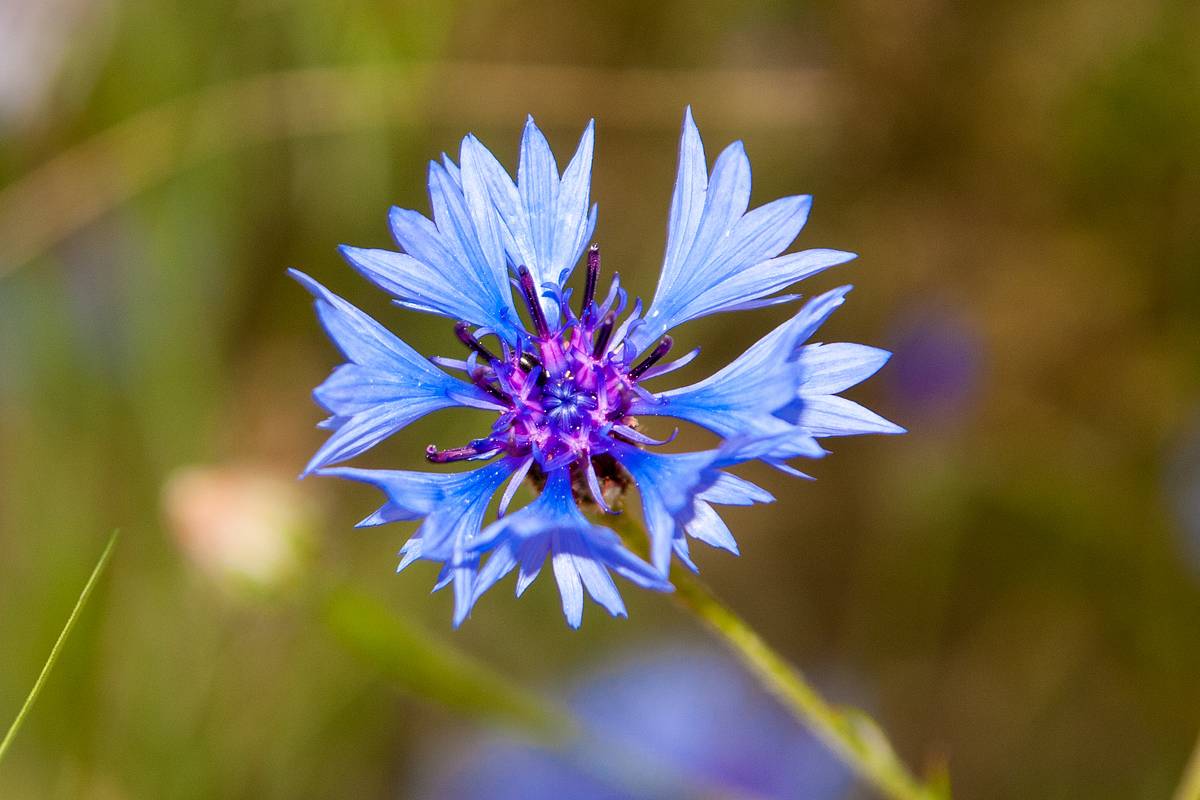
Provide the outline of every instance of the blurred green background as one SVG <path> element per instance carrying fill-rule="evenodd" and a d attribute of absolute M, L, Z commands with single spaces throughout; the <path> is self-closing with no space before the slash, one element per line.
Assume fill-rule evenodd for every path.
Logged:
<path fill-rule="evenodd" d="M 351 530 L 379 501 L 369 488 L 293 478 L 323 437 L 308 393 L 337 361 L 285 267 L 301 267 L 383 320 L 422 351 L 458 355 L 450 326 L 396 309 L 340 262 L 335 245 L 388 246 L 388 205 L 426 210 L 424 165 L 474 130 L 511 169 L 525 115 L 533 112 L 564 162 L 589 117 L 599 126 L 593 189 L 605 259 L 638 294 L 651 295 L 660 261 L 682 108 L 692 103 L 711 158 L 731 139 L 744 138 L 755 170 L 754 204 L 797 191 L 815 195 L 814 213 L 797 246 L 853 249 L 861 258 L 801 286 L 807 294 L 850 281 L 858 287 L 823 336 L 884 346 L 898 354 L 879 377 L 851 395 L 911 429 L 909 436 L 836 442 L 808 485 L 750 469 L 781 502 L 728 514 L 744 555 L 697 552 L 706 579 L 801 668 L 851 682 L 915 768 L 948 758 L 957 797 L 1163 798 L 1172 792 L 1200 726 L 1200 5 L 1186 0 L 959 3 L 473 2 L 403 3 L 219 0 L 190 4 L 124 0 L 0 1 L 0 728 L 17 710 L 112 527 L 125 531 L 109 573 L 0 774 L 0 798 L 185 798 L 406 797 L 406 778 L 437 737 L 448 743 L 475 724 L 406 692 L 331 636 L 316 607 L 328 587 L 350 584 L 527 687 L 559 686 L 614 655 L 702 634 L 663 598 L 625 588 L 631 619 L 613 622 L 591 605 L 580 633 L 564 626 L 552 582 L 543 578 L 522 602 L 493 591 L 459 632 L 449 630 L 450 597 L 428 595 L 433 567 L 392 575 L 405 526 Z M 706 345 L 685 380 L 710 373 L 788 314 L 777 310 L 705 319 L 681 330 L 680 345 Z M 431 417 L 359 461 L 372 466 L 417 467 L 425 443 L 454 444 L 471 437 L 481 418 L 469 412 Z"/>

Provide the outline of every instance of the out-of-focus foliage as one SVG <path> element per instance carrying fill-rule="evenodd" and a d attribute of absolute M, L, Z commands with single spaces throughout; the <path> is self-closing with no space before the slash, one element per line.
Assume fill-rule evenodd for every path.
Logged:
<path fill-rule="evenodd" d="M 179 540 L 168 486 L 180 469 L 254 470 L 268 481 L 289 482 L 322 438 L 307 392 L 336 361 L 284 267 L 299 265 L 381 318 L 422 351 L 457 354 L 450 328 L 390 307 L 337 260 L 336 243 L 387 246 L 386 207 L 426 208 L 423 165 L 473 129 L 512 167 L 524 114 L 532 112 L 564 152 L 591 115 L 598 120 L 595 186 L 605 258 L 639 294 L 650 295 L 660 259 L 681 109 L 692 102 L 711 149 L 743 137 L 757 170 L 755 199 L 810 191 L 816 208 L 799 244 L 854 249 L 862 258 L 802 287 L 809 294 L 849 280 L 859 287 L 826 335 L 896 349 L 895 361 L 858 397 L 910 429 L 908 437 L 838 443 L 807 486 L 751 471 L 783 500 L 731 518 L 744 554 L 699 553 L 700 567 L 726 598 L 798 664 L 865 682 L 879 718 L 911 763 L 948 761 L 960 797 L 1164 797 L 1172 790 L 1200 723 L 1200 569 L 1196 443 L 1200 401 L 1200 16 L 1195 2 L 911 3 L 317 3 L 310 0 L 234 0 L 171 5 L 140 0 L 4 0 L 0 5 L 0 553 L 0 715 L 16 714 L 109 529 L 125 530 L 121 550 L 0 773 L 0 796 L 17 798 L 404 797 L 420 741 L 465 723 L 394 688 L 330 636 L 309 600 L 347 580 L 421 626 L 444 631 L 450 598 L 426 595 L 432 575 L 391 575 L 403 530 L 351 528 L 376 502 L 370 492 L 310 479 L 299 486 L 304 521 L 312 536 L 282 592 L 233 592 Z M 592 661 L 693 627 L 660 598 L 631 592 L 628 622 L 593 617 L 580 634 L 563 627 L 552 588 L 537 586 L 519 607 L 498 591 L 453 638 L 459 647 L 527 685 L 561 684 Z M 699 320 L 678 333 L 711 344 L 684 377 L 700 377 L 732 357 L 788 312 Z M 426 442 L 469 439 L 479 419 L 468 413 L 428 419 L 362 463 L 411 468 Z"/>

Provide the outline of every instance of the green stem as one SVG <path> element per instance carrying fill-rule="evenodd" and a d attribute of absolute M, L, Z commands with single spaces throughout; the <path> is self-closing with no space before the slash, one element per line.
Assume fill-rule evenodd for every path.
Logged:
<path fill-rule="evenodd" d="M 1173 796 L 1174 800 L 1200 800 L 1200 740 L 1199 738 L 1190 757 L 1180 784 Z"/>
<path fill-rule="evenodd" d="M 866 714 L 856 709 L 834 706 L 825 701 L 801 673 L 774 650 L 741 618 L 720 601 L 711 590 L 693 574 L 673 564 L 671 575 L 676 603 L 699 618 L 733 653 L 767 690 L 771 693 L 843 761 L 884 796 L 896 800 L 948 800 L 950 794 L 948 777 L 944 769 L 939 769 L 928 784 L 923 783 L 913 776 L 896 754 L 880 726 Z M 645 556 L 648 552 L 649 538 L 644 528 L 628 512 L 606 521 L 619 532 L 633 551 Z"/>
<path fill-rule="evenodd" d="M 22 724 L 38 697 L 48 677 L 60 654 L 66 640 L 76 623 L 93 590 L 110 559 L 113 549 L 118 537 L 118 531 L 113 531 L 99 559 L 81 593 L 65 625 L 58 637 L 38 677 L 24 703 L 0 744 L 0 761 L 4 758 Z"/>
<path fill-rule="evenodd" d="M 897 800 L 925 800 L 949 796 L 945 787 L 925 786 L 911 774 L 898 757 L 880 727 L 864 713 L 853 709 L 835 707 L 826 702 L 800 672 L 788 663 L 736 614 L 715 597 L 712 591 L 691 573 L 677 567 L 672 570 L 676 602 L 701 619 L 716 636 L 721 639 L 766 688 L 772 693 L 848 765 L 885 796 Z"/>

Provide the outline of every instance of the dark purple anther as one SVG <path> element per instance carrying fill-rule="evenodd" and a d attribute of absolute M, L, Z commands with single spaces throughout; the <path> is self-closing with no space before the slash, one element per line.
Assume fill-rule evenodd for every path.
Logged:
<path fill-rule="evenodd" d="M 615 322 L 615 314 L 611 311 L 606 314 L 597 331 L 593 349 L 593 357 L 599 360 L 606 350 L 612 333 Z"/>
<path fill-rule="evenodd" d="M 589 248 L 587 255 L 587 270 L 585 288 L 582 299 L 581 308 L 581 316 L 586 314 L 589 307 L 593 302 L 600 271 L 600 252 L 598 243 L 592 243 Z"/>
<path fill-rule="evenodd" d="M 474 384 L 481 389 L 494 397 L 506 406 L 511 406 L 512 402 L 510 397 L 505 394 L 496 386 L 489 381 L 485 370 L 480 368 L 473 371 L 470 376 Z"/>
<path fill-rule="evenodd" d="M 629 377 L 635 381 L 651 367 L 667 354 L 671 348 L 674 340 L 669 336 L 664 336 L 659 343 L 646 359 L 633 368 L 629 373 Z"/>
<path fill-rule="evenodd" d="M 431 443 L 426 449 L 426 459 L 433 463 L 446 463 L 471 459 L 496 452 L 497 448 L 493 446 L 486 440 L 477 440 L 463 447 L 444 450 L 438 450 L 436 446 Z M 484 444 L 484 448 L 479 447 Z"/>
<path fill-rule="evenodd" d="M 518 278 L 520 287 L 537 333 L 544 339 L 549 338 L 550 330 L 543 310 L 540 303 L 533 277 L 525 265 L 519 265 L 518 270 Z"/>
<path fill-rule="evenodd" d="M 460 321 L 454 325 L 454 331 L 458 339 L 471 350 L 478 354 L 489 363 L 498 359 L 497 357 L 481 344 L 475 336 L 471 334 L 468 323 Z"/>

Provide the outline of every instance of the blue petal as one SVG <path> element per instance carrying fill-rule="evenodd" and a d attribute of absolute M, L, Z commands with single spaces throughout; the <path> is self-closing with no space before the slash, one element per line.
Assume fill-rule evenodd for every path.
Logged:
<path fill-rule="evenodd" d="M 583 602 L 583 592 L 582 583 L 572 554 L 559 548 L 551 557 L 553 571 L 559 589 L 564 615 L 572 628 L 578 628 L 582 622 Z M 557 546 L 561 548 L 563 544 L 561 534 L 553 537 Z"/>
<path fill-rule="evenodd" d="M 736 555 L 740 554 L 737 544 L 729 529 L 713 508 L 711 504 L 744 506 L 759 503 L 771 503 L 775 499 L 770 493 L 747 480 L 722 471 L 715 481 L 695 498 L 692 518 L 684 525 L 684 533 L 712 546 L 730 551 Z M 676 541 L 680 538 L 677 530 Z"/>
<path fill-rule="evenodd" d="M 464 186 L 470 185 L 477 195 L 490 201 L 496 212 L 499 230 L 510 259 L 515 262 L 527 264 L 536 259 L 533 241 L 520 192 L 505 169 L 490 151 L 472 134 L 463 139 L 461 169 Z"/>
<path fill-rule="evenodd" d="M 691 558 L 689 545 L 686 537 L 677 529 L 676 536 L 672 542 L 672 549 L 675 555 L 686 568 L 694 573 L 699 573 L 699 568 Z"/>
<path fill-rule="evenodd" d="M 651 543 L 652 562 L 661 574 L 666 574 L 673 550 L 690 569 L 696 569 L 687 553 L 685 534 L 736 553 L 737 548 L 732 536 L 713 511 L 710 504 L 741 505 L 773 502 L 774 498 L 767 492 L 749 481 L 722 471 L 725 467 L 755 459 L 767 460 L 768 454 L 781 448 L 778 439 L 792 437 L 795 433 L 789 432 L 780 437 L 758 437 L 726 442 L 716 450 L 682 454 L 662 454 L 619 444 L 611 453 L 634 478 L 642 500 L 643 517 Z"/>
<path fill-rule="evenodd" d="M 758 436 L 746 437 L 725 442 L 721 448 L 724 457 L 717 465 L 722 466 L 758 459 L 791 474 L 799 476 L 803 474 L 780 464 L 784 460 L 795 457 L 820 458 L 828 454 L 819 444 L 808 430 L 793 423 L 785 432 L 767 436 Z"/>
<path fill-rule="evenodd" d="M 660 574 L 666 575 L 669 565 L 673 542 L 679 528 L 686 526 L 694 513 L 694 501 L 697 495 L 716 482 L 720 473 L 716 466 L 720 454 L 716 451 L 681 454 L 661 454 L 619 444 L 612 454 L 633 477 L 642 499 L 643 517 L 650 540 L 651 561 Z"/>
<path fill-rule="evenodd" d="M 772 503 L 775 498 L 767 491 L 747 480 L 729 473 L 722 472 L 715 482 L 698 495 L 699 499 L 722 505 L 731 505 L 746 506 L 758 503 Z"/>
<path fill-rule="evenodd" d="M 598 213 L 598 204 L 593 203 L 587 217 L 585 227 L 582 234 L 578 240 L 578 248 L 581 252 L 587 245 L 587 243 L 593 240 L 593 234 L 597 223 Z M 590 160 L 589 162 L 589 171 L 590 169 Z M 575 262 L 571 261 L 572 265 Z"/>
<path fill-rule="evenodd" d="M 434 411 L 458 405 L 458 401 L 444 397 L 424 397 L 417 400 L 403 399 L 375 406 L 370 409 L 351 416 L 335 431 L 317 451 L 305 467 L 304 476 L 327 465 L 346 461 L 366 451 L 412 422 Z"/>
<path fill-rule="evenodd" d="M 749 163 L 740 141 L 729 146 L 717 159 L 710 179 L 706 180 L 703 148 L 689 108 L 686 112 L 680 146 L 679 170 L 671 206 L 667 246 L 660 280 L 644 325 L 633 334 L 634 344 L 641 350 L 676 325 L 705 315 L 751 307 L 763 298 L 819 271 L 854 258 L 853 254 L 830 250 L 812 250 L 780 257 L 806 223 L 812 200 L 807 196 L 784 197 L 747 213 L 751 182 Z"/>
<path fill-rule="evenodd" d="M 903 434 L 906 430 L 852 401 L 839 397 L 835 393 L 856 385 L 876 373 L 890 359 L 890 353 L 876 348 L 850 343 L 807 345 L 801 348 L 796 362 L 800 372 L 801 380 L 793 401 L 775 412 L 776 416 L 805 428 L 816 437 L 874 434 Z"/>
<path fill-rule="evenodd" d="M 500 486 L 521 463 L 516 459 L 503 459 L 468 472 L 458 473 L 433 473 L 345 468 L 329 468 L 321 470 L 321 474 L 369 483 L 383 491 L 387 499 L 383 506 L 362 522 L 360 526 L 377 525 L 389 522 L 423 519 L 422 525 L 401 550 L 400 571 L 418 559 L 443 563 L 434 592 L 453 583 L 455 603 L 454 626 L 458 626 L 468 617 L 475 600 L 474 591 L 480 556 L 471 548 L 480 533 L 484 516 L 491 501 Z"/>
<path fill-rule="evenodd" d="M 453 624 L 456 629 L 468 617 L 473 606 L 473 588 L 478 568 L 478 557 L 469 553 L 459 561 L 445 563 L 440 571 L 432 592 L 438 592 L 449 586 L 453 586 L 454 605 Z M 416 558 L 409 553 L 405 553 L 405 557 L 397 571 L 401 570 Z M 420 543 L 419 537 L 409 540 L 406 546 Z M 409 552 L 419 552 L 419 546 Z"/>
<path fill-rule="evenodd" d="M 439 561 L 455 561 L 474 544 L 479 535 L 487 508 L 499 487 L 520 465 L 520 460 L 505 458 L 470 471 L 458 473 L 431 473 L 411 471 L 376 470 L 341 467 L 321 469 L 320 474 L 372 484 L 384 492 L 388 501 L 360 525 L 376 525 L 392 521 L 424 519 L 415 536 L 420 537 L 421 559 Z"/>
<path fill-rule="evenodd" d="M 574 569 L 590 596 L 613 616 L 628 616 L 625 607 L 615 584 L 602 562 L 597 558 L 597 554 L 578 531 L 560 531 L 555 534 L 555 543 L 561 552 L 569 555 Z"/>
<path fill-rule="evenodd" d="M 575 153 L 562 175 L 559 189 L 554 242 L 549 264 L 562 264 L 564 269 L 572 269 L 578 261 L 590 238 L 596 222 L 596 206 L 592 205 L 589 213 L 590 184 L 594 142 L 594 122 L 589 122 Z M 562 275 L 553 275 L 554 280 L 559 280 Z"/>
<path fill-rule="evenodd" d="M 843 287 L 817 297 L 804 306 L 792 319 L 775 329 L 725 368 L 700 383 L 656 395 L 657 403 L 636 398 L 631 409 L 632 414 L 668 416 L 690 421 L 729 439 L 740 437 L 775 437 L 779 446 L 765 457 L 770 460 L 784 460 L 799 456 L 818 457 L 824 453 L 816 442 L 802 431 L 786 436 L 794 428 L 795 420 L 785 420 L 772 414 L 795 398 L 802 376 L 797 363 L 799 348 L 843 301 L 850 287 Z"/>
<path fill-rule="evenodd" d="M 302 273 L 292 269 L 289 273 L 315 296 L 317 314 L 331 339 L 350 362 L 336 369 L 325 382 L 314 391 L 315 400 L 334 415 L 335 432 L 315 454 L 305 469 L 305 474 L 323 466 L 345 460 L 363 452 L 420 417 L 437 410 L 454 406 L 488 403 L 488 397 L 477 388 L 447 375 L 369 316 Z"/>
<path fill-rule="evenodd" d="M 708 184 L 707 167 L 703 145 L 692 115 L 691 107 L 687 106 L 685 113 L 681 137 L 677 176 L 671 203 L 666 251 L 659 284 L 672 285 L 678 280 L 692 246 L 703 215 Z"/>
<path fill-rule="evenodd" d="M 456 178 L 442 165 L 430 163 L 430 193 L 435 222 L 444 239 L 453 252 L 458 263 L 470 266 L 478 285 L 484 288 L 487 297 L 498 311 L 511 311 L 511 294 L 499 232 L 499 224 L 492 208 L 486 201 L 486 197 L 473 186 L 469 192 L 464 189 L 460 178 Z"/>
<path fill-rule="evenodd" d="M 503 546 L 495 548 L 478 573 L 473 591 L 476 600 L 519 565 L 520 561 L 517 547 Z M 536 563 L 540 565 L 544 561 L 545 553 L 540 553 L 541 557 Z"/>
<path fill-rule="evenodd" d="M 537 575 L 542 564 L 549 555 L 562 600 L 564 613 L 572 628 L 581 624 L 584 590 L 613 616 L 625 616 L 625 607 L 609 574 L 610 569 L 643 587 L 663 591 L 671 588 L 651 567 L 628 551 L 612 531 L 589 522 L 579 510 L 573 497 L 568 469 L 551 472 L 541 495 L 528 506 L 490 525 L 473 545 L 474 550 L 492 549 L 492 553 L 479 573 L 474 594 L 476 599 L 519 565 L 521 576 L 517 589 L 519 595 Z"/>
<path fill-rule="evenodd" d="M 506 266 L 493 208 L 488 202 L 471 202 L 470 191 L 465 192 L 456 171 L 434 161 L 429 168 L 429 189 L 434 222 L 413 210 L 393 208 L 389 215 L 392 232 L 403 253 L 342 246 L 341 253 L 353 267 L 408 307 L 493 328 L 512 339 L 520 329 L 513 307 Z"/>
<path fill-rule="evenodd" d="M 421 558 L 422 551 L 420 537 L 412 537 L 401 548 L 399 552 L 401 559 L 396 569 L 397 573 L 401 572 Z M 372 522 L 370 517 L 359 524 L 359 527 L 368 525 L 379 524 L 383 524 L 380 522 Z M 435 591 L 442 587 L 439 585 L 435 585 Z"/>
<path fill-rule="evenodd" d="M 448 154 L 443 152 L 442 157 L 442 164 L 451 178 L 461 190 L 462 186 L 461 171 Z"/>
<path fill-rule="evenodd" d="M 518 187 L 530 232 L 533 260 L 527 263 L 533 273 L 538 285 L 549 277 L 542 268 L 549 264 L 555 231 L 559 184 L 558 168 L 549 144 L 530 116 L 525 125 L 521 146 L 518 173 Z"/>
<path fill-rule="evenodd" d="M 795 294 L 772 298 L 767 296 L 828 268 L 854 259 L 854 254 L 834 250 L 816 249 L 803 251 L 774 258 L 728 272 L 723 272 L 711 280 L 703 280 L 687 294 L 682 294 L 672 303 L 666 304 L 669 309 L 682 306 L 681 310 L 672 310 L 669 317 L 665 315 L 638 332 L 638 343 L 650 343 L 663 332 L 685 321 L 717 313 L 753 309 L 797 299 Z"/>
<path fill-rule="evenodd" d="M 538 287 L 548 283 L 562 285 L 579 260 L 595 225 L 595 207 L 589 208 L 591 166 L 594 143 L 594 124 L 589 121 L 574 157 L 560 177 L 557 165 L 545 137 L 530 117 L 523 135 L 516 183 L 486 147 L 472 136 L 464 142 L 462 172 L 463 183 L 483 187 L 496 211 L 500 234 L 510 263 L 528 266 Z M 549 319 L 558 319 L 557 301 L 552 297 L 543 295 L 541 301 Z"/>
<path fill-rule="evenodd" d="M 451 585 L 455 578 L 455 571 L 452 564 L 446 563 L 440 571 L 432 591 L 434 593 L 438 592 Z M 401 571 L 398 567 L 397 572 Z"/>
<path fill-rule="evenodd" d="M 350 416 L 396 399 L 416 400 L 428 394 L 421 387 L 412 385 L 406 374 L 393 371 L 368 368 L 355 363 L 348 363 L 338 367 L 313 391 L 314 397 L 321 406 L 344 418 L 334 429 L 341 426 Z"/>
<path fill-rule="evenodd" d="M 469 615 L 474 604 L 474 585 L 479 561 L 478 557 L 469 555 L 454 563 L 451 568 L 453 573 L 454 599 L 453 626 L 457 628 L 464 622 Z"/>
<path fill-rule="evenodd" d="M 802 396 L 796 423 L 818 437 L 872 434 L 903 434 L 906 430 L 853 401 L 833 395 Z"/>
<path fill-rule="evenodd" d="M 519 562 L 519 572 L 515 592 L 518 597 L 522 596 L 527 589 L 539 575 L 549 550 L 549 542 L 543 537 L 533 537 L 521 543 L 517 557 Z"/>
<path fill-rule="evenodd" d="M 686 533 L 691 536 L 712 546 L 730 551 L 736 555 L 740 554 L 736 541 L 728 528 L 709 503 L 697 499 L 692 519 L 685 526 Z"/>
<path fill-rule="evenodd" d="M 741 141 L 736 141 L 728 146 L 718 157 L 714 165 L 706 194 L 704 211 L 680 273 L 681 283 L 676 285 L 686 285 L 694 277 L 694 273 L 717 249 L 723 239 L 730 235 L 748 208 L 751 188 L 751 173 L 749 161 Z"/>
<path fill-rule="evenodd" d="M 892 354 L 888 351 L 860 344 L 844 343 L 806 345 L 802 348 L 797 362 L 801 370 L 800 392 L 812 395 L 832 395 L 854 386 L 869 378 L 886 364 Z"/>

